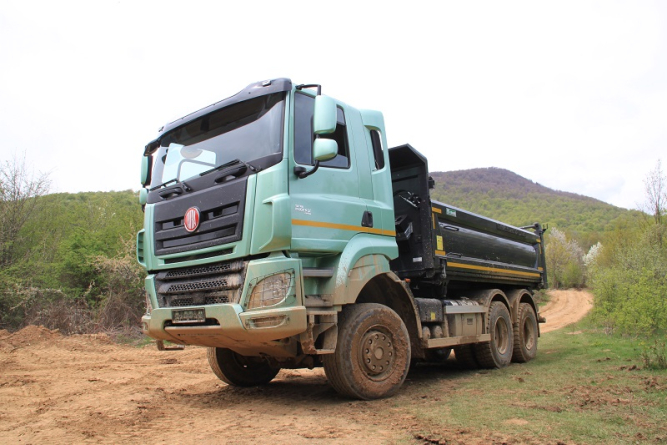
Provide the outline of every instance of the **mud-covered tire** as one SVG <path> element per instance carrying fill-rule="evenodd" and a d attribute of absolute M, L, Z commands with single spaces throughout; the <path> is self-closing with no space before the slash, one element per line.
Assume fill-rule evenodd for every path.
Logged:
<path fill-rule="evenodd" d="M 535 358 L 537 354 L 538 330 L 537 318 L 533 307 L 527 303 L 520 303 L 517 316 L 517 323 L 514 327 L 514 344 L 512 361 L 522 363 L 527 362 Z"/>
<path fill-rule="evenodd" d="M 455 357 L 458 363 L 465 368 L 470 369 L 477 369 L 479 366 L 475 357 L 475 354 L 472 345 L 464 345 L 460 346 L 454 347 L 454 351 Z"/>
<path fill-rule="evenodd" d="M 480 367 L 487 368 L 501 368 L 510 364 L 513 353 L 513 328 L 510 315 L 506 306 L 500 302 L 496 301 L 491 303 L 487 320 L 487 331 L 491 336 L 491 341 L 474 345 L 475 357 Z"/>
<path fill-rule="evenodd" d="M 221 380 L 230 385 L 245 387 L 263 385 L 268 383 L 279 373 L 279 368 L 272 368 L 267 361 L 260 357 L 249 357 L 243 356 L 229 349 L 221 348 L 209 347 L 207 351 L 207 357 L 211 368 L 216 376 Z"/>
<path fill-rule="evenodd" d="M 379 304 L 368 303 L 351 305 L 344 308 L 339 317 L 338 338 L 335 352 L 322 357 L 325 373 L 332 387 L 341 394 L 351 398 L 370 400 L 391 396 L 400 388 L 406 377 L 409 369 L 411 354 L 409 334 L 401 318 L 391 309 Z"/>

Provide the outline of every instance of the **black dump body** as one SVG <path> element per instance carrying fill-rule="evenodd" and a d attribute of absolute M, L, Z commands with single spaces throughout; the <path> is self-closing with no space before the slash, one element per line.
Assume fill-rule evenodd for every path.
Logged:
<path fill-rule="evenodd" d="M 392 178 L 399 257 L 391 262 L 392 269 L 403 279 L 409 279 L 416 296 L 427 298 L 442 298 L 449 294 L 455 295 L 462 289 L 497 287 L 506 290 L 519 287 L 534 289 L 546 287 L 546 272 L 543 245 L 543 231 L 541 225 L 537 223 L 527 228 L 519 228 L 442 203 L 431 200 L 430 191 L 434 183 L 428 172 L 428 164 L 426 158 L 408 144 L 389 149 Z"/>

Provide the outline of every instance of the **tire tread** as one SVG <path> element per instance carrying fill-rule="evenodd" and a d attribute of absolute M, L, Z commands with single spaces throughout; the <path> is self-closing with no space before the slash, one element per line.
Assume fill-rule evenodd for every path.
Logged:
<path fill-rule="evenodd" d="M 322 358 L 325 373 L 332 387 L 343 396 L 356 399 L 369 400 L 387 397 L 395 393 L 401 386 L 408 372 L 410 363 L 410 339 L 406 328 L 400 317 L 389 307 L 374 303 L 359 303 L 344 307 L 339 318 L 339 326 L 337 347 L 334 353 L 325 355 Z M 397 346 L 395 350 L 398 362 L 396 372 L 400 373 L 400 381 L 391 378 L 392 384 L 388 381 L 386 385 L 382 384 L 374 385 L 364 380 L 363 370 L 358 369 L 360 365 L 351 352 L 354 347 L 355 335 L 359 335 L 359 329 L 368 324 L 375 317 L 382 321 L 398 328 L 392 335 L 394 336 L 393 343 Z M 398 354 L 402 355 L 399 361 Z M 405 350 L 400 350 L 402 345 Z"/>
<path fill-rule="evenodd" d="M 511 354 L 506 363 L 495 356 L 495 349 L 492 327 L 492 319 L 496 316 L 496 312 L 502 312 L 498 316 L 502 315 L 506 313 L 508 323 L 508 335 L 510 338 L 510 343 L 512 343 L 513 333 L 511 318 L 507 309 L 504 304 L 498 301 L 495 301 L 490 304 L 486 325 L 486 332 L 491 333 L 492 337 L 491 341 L 474 345 L 473 349 L 476 360 L 480 367 L 492 369 L 493 368 L 500 368 L 508 365 L 511 360 Z M 513 344 L 510 344 L 510 355 L 513 350 Z"/>
<path fill-rule="evenodd" d="M 517 322 L 514 326 L 514 345 L 512 361 L 519 363 L 525 363 L 535 358 L 537 351 L 537 338 L 535 338 L 535 344 L 534 353 L 524 348 L 523 327 L 523 318 L 526 311 L 532 311 L 533 322 L 535 325 L 535 334 L 537 337 L 537 318 L 531 305 L 527 303 L 520 303 L 517 316 Z"/>

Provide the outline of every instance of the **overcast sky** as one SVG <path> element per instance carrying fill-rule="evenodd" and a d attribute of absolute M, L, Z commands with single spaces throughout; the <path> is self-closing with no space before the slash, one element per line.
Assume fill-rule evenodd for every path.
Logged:
<path fill-rule="evenodd" d="M 238 92 L 252 81 L 285 76 L 298 83 L 321 83 L 324 93 L 356 107 L 382 110 L 390 147 L 408 142 L 428 157 L 431 172 L 500 166 L 550 188 L 591 196 L 621 207 L 634 208 L 644 199 L 643 180 L 660 158 L 667 163 L 667 2 L 649 1 L 477 1 L 471 2 L 279 1 L 58 1 L 0 0 L 0 162 L 24 154 L 35 171 L 50 172 L 53 192 L 139 189 L 140 160 L 144 146 L 163 124 Z"/>

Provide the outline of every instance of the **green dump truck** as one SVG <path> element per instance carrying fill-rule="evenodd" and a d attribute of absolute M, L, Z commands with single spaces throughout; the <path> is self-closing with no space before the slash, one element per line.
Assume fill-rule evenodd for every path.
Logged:
<path fill-rule="evenodd" d="M 246 386 L 270 383 L 281 368 L 310 368 L 322 366 L 332 387 L 351 398 L 370 399 L 390 396 L 400 388 L 413 361 L 445 359 L 453 348 L 456 359 L 468 366 L 497 368 L 536 357 L 540 317 L 532 294 L 547 285 L 542 225 L 517 228 L 431 199 L 430 191 L 434 186 L 425 157 L 409 145 L 387 149 L 382 113 L 357 109 L 322 94 L 320 85 L 296 85 L 284 78 L 251 84 L 235 95 L 165 125 L 143 152 L 140 199 L 145 213 L 144 229 L 137 236 L 137 259 L 146 269 L 147 314 L 142 319 L 143 331 L 160 343 L 207 346 L 209 363 L 216 376 L 230 385 Z"/>

